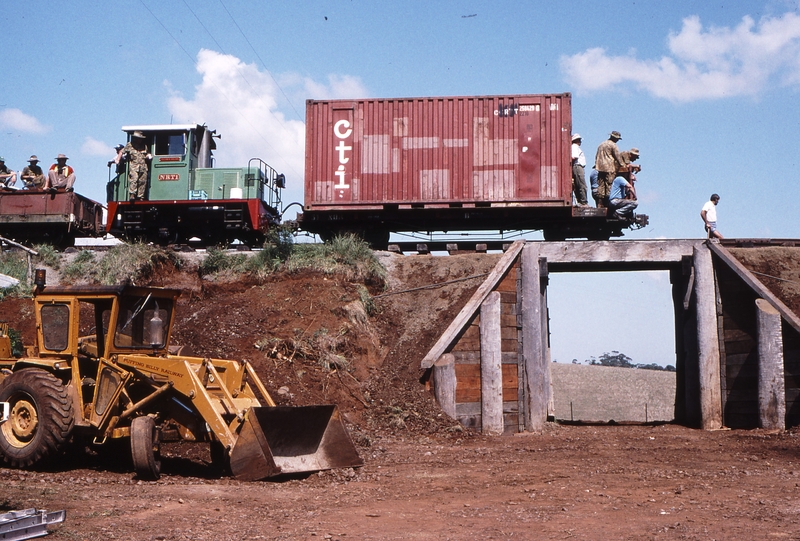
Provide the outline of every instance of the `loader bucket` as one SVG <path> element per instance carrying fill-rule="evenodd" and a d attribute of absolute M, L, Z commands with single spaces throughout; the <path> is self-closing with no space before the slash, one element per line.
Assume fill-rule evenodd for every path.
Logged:
<path fill-rule="evenodd" d="M 231 471 L 236 479 L 250 481 L 288 474 L 311 472 L 336 468 L 357 467 L 363 464 L 341 419 L 339 409 L 334 405 L 294 407 L 253 407 L 246 412 L 245 421 L 230 454 Z"/>

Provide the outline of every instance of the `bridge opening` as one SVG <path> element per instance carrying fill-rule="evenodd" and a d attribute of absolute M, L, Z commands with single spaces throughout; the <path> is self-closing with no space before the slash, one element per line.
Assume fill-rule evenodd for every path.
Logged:
<path fill-rule="evenodd" d="M 547 290 L 553 394 L 556 420 L 579 422 L 661 422 L 674 420 L 676 383 L 675 320 L 669 271 L 587 272 L 554 272 L 551 268 Z"/>

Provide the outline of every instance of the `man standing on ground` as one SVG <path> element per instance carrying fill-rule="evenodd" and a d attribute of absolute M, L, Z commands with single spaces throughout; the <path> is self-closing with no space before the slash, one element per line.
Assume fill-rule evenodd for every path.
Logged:
<path fill-rule="evenodd" d="M 711 238 L 724 239 L 723 235 L 717 230 L 717 225 L 716 206 L 721 197 L 715 193 L 711 195 L 711 196 L 709 201 L 705 203 L 701 210 L 700 215 L 704 222 L 706 231 L 709 239 Z"/>
<path fill-rule="evenodd" d="M 572 166 L 573 191 L 576 202 L 580 207 L 584 207 L 588 206 L 586 185 L 585 178 L 585 172 L 586 160 L 585 155 L 581 148 L 581 144 L 582 140 L 580 135 L 576 133 L 572 137 L 572 146 L 571 148 Z"/>
<path fill-rule="evenodd" d="M 609 139 L 600 144 L 597 150 L 595 162 L 595 167 L 598 172 L 598 193 L 600 197 L 599 207 L 607 206 L 611 186 L 623 162 L 617 143 L 621 138 L 621 134 L 617 131 L 612 131 L 609 135 Z"/>

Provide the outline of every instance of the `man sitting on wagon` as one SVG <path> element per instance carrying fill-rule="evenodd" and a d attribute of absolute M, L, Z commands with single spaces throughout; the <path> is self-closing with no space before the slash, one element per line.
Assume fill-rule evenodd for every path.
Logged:
<path fill-rule="evenodd" d="M 0 156 L 0 187 L 6 188 L 5 187 L 14 185 L 16 182 L 16 172 L 9 169 L 5 164 L 5 158 Z"/>
<path fill-rule="evenodd" d="M 59 154 L 56 159 L 56 164 L 51 165 L 44 187 L 46 191 L 54 192 L 58 189 L 62 188 L 69 192 L 73 191 L 73 187 L 75 180 L 75 174 L 73 168 L 65 163 L 69 158 L 63 154 Z"/>
<path fill-rule="evenodd" d="M 23 169 L 20 177 L 24 183 L 24 187 L 27 189 L 43 189 L 46 179 L 45 175 L 42 169 L 38 164 L 39 161 L 37 155 L 33 155 L 28 159 L 29 165 L 24 168 Z"/>

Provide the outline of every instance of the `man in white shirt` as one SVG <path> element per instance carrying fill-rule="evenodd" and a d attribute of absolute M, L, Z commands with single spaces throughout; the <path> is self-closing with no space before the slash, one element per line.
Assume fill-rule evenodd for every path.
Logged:
<path fill-rule="evenodd" d="M 572 137 L 571 154 L 572 166 L 573 191 L 576 202 L 580 207 L 584 207 L 588 206 L 587 195 L 587 191 L 585 179 L 585 173 L 586 159 L 584 153 L 580 147 L 582 140 L 580 135 L 576 133 Z"/>
<path fill-rule="evenodd" d="M 717 225 L 716 206 L 720 198 L 720 197 L 717 193 L 711 195 L 710 200 L 704 204 L 700 213 L 701 218 L 703 219 L 708 236 L 708 238 L 724 239 L 723 235 L 717 230 Z"/>

